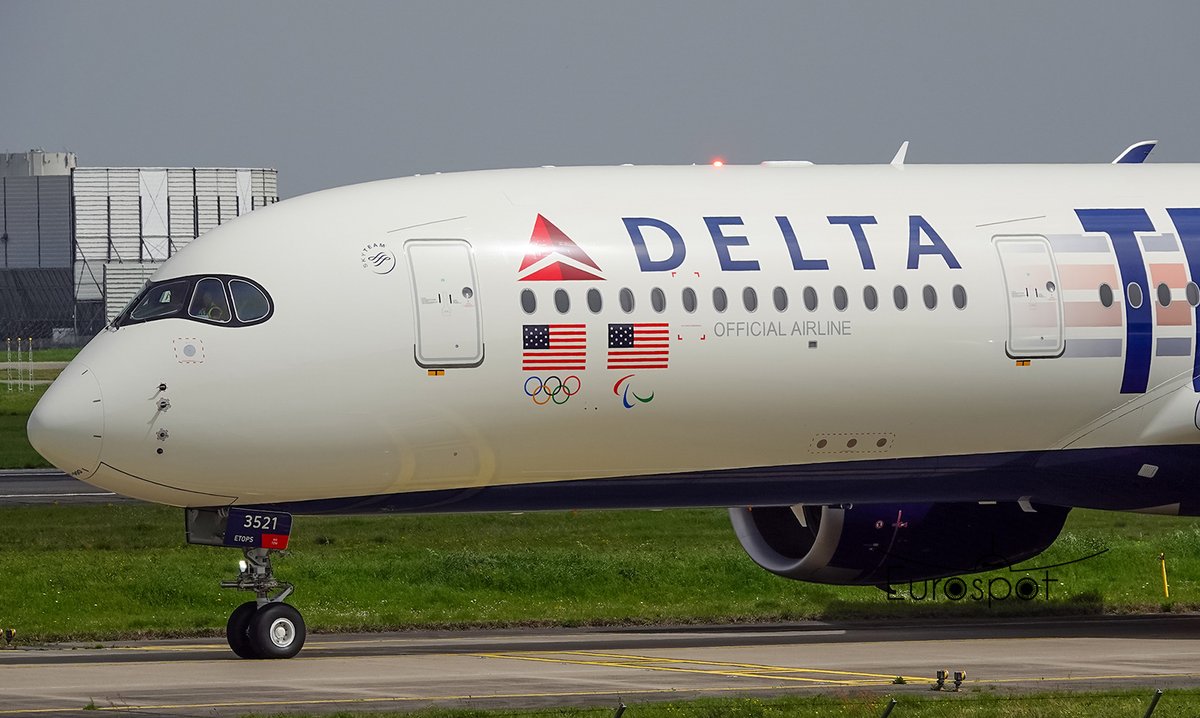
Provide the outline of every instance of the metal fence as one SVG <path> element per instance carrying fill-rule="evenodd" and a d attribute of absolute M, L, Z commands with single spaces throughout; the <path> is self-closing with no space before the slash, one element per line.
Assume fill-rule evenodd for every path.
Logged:
<path fill-rule="evenodd" d="M 36 338 L 43 347 L 58 346 L 80 346 L 102 329 L 105 322 L 103 301 L 78 301 L 74 294 L 72 269 L 68 268 L 24 268 L 0 270 L 0 337 Z"/>

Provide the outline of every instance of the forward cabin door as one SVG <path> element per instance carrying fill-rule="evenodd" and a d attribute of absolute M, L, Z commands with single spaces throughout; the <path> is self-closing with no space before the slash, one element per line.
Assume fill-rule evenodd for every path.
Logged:
<path fill-rule="evenodd" d="M 993 239 L 1000 258 L 1007 296 L 1008 324 L 1007 353 L 1014 358 L 1059 357 L 1065 350 L 1062 298 L 1054 258 L 1046 238 L 1039 236 L 1001 236 Z"/>
<path fill-rule="evenodd" d="M 410 273 L 416 324 L 415 360 L 418 365 L 428 368 L 447 367 L 477 367 L 483 362 L 484 354 L 477 274 L 471 245 L 465 240 L 439 239 L 435 240 L 411 240 L 404 245 Z"/>

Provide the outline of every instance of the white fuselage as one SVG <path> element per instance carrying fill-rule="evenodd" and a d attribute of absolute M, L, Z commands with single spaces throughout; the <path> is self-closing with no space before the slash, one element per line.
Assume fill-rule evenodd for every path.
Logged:
<path fill-rule="evenodd" d="M 509 170 L 407 178 L 319 192 L 258 211 L 211 232 L 164 265 L 153 280 L 231 274 L 254 280 L 270 294 L 274 314 L 262 324 L 234 328 L 181 317 L 130 324 L 100 334 L 76 359 L 30 423 L 33 444 L 62 469 L 119 493 L 177 506 L 278 503 L 549 482 L 865 461 L 1197 443 L 1195 368 L 1197 327 L 1186 233 L 1167 210 L 1200 207 L 1200 166 L 1183 165 L 1012 166 L 632 167 Z M 1079 210 L 1143 210 L 1153 228 L 1131 230 L 1133 245 L 1094 227 L 1108 215 L 1081 215 Z M 65 420 L 71 402 L 88 402 L 88 419 Z M 1145 277 L 1131 273 L 1132 245 Z M 600 310 L 589 307 L 589 290 L 599 291 Z M 723 311 L 713 303 L 718 288 L 728 297 Z M 631 312 L 621 306 L 626 288 L 634 298 Z M 695 292 L 694 312 L 685 305 L 685 290 Z M 681 493 L 677 505 L 704 503 Z"/>

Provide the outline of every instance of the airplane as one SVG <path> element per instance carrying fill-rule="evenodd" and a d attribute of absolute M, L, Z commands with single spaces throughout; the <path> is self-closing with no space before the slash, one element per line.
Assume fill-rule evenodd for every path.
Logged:
<path fill-rule="evenodd" d="M 905 165 L 902 154 L 890 164 L 860 166 L 783 162 L 748 165 L 549 167 L 416 176 L 333 189 L 290 199 L 218 227 L 166 262 L 132 303 L 71 362 L 42 398 L 27 423 L 31 444 L 57 468 L 108 491 L 184 509 L 188 542 L 242 549 L 241 573 L 221 585 L 255 595 L 231 614 L 225 635 L 242 658 L 289 658 L 301 650 L 307 630 L 270 558 L 288 545 L 293 515 L 632 508 L 725 507 L 741 544 L 757 565 L 792 580 L 881 587 L 1014 565 L 1053 543 L 1071 507 L 1200 516 L 1200 286 L 1200 166 L 1187 164 Z"/>

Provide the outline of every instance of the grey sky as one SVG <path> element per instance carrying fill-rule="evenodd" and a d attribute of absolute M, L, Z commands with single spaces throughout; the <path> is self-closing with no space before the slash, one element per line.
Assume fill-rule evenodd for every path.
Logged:
<path fill-rule="evenodd" d="M 0 151 L 70 149 L 87 165 L 275 166 L 283 197 L 352 182 L 424 172 L 545 164 L 692 163 L 720 155 L 737 164 L 788 158 L 840 163 L 888 161 L 902 139 L 913 140 L 909 162 L 1106 161 L 1135 139 L 1160 138 L 1154 161 L 1200 161 L 1199 2 L 787 2 L 211 2 L 61 2 L 0 0 Z"/>

